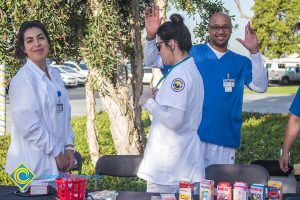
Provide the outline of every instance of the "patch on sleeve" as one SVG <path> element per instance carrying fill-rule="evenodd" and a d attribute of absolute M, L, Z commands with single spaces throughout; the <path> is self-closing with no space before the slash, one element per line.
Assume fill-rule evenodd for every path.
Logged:
<path fill-rule="evenodd" d="M 183 80 L 179 78 L 177 78 L 173 80 L 171 86 L 172 90 L 176 92 L 179 92 L 183 90 L 185 86 L 185 84 Z"/>

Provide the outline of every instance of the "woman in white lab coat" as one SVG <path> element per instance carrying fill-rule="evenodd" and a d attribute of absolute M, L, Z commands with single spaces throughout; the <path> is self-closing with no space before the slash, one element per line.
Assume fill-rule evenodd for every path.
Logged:
<path fill-rule="evenodd" d="M 27 21 L 22 24 L 19 30 L 16 48 L 16 56 L 26 62 L 12 80 L 10 84 L 9 94 L 12 116 L 12 130 L 11 141 L 7 155 L 6 166 L 5 171 L 10 174 L 22 162 L 30 168 L 36 175 L 36 179 L 51 179 L 57 176 L 60 171 L 69 171 L 74 163 L 74 146 L 73 148 L 74 134 L 71 125 L 70 107 L 68 95 L 59 73 L 48 65 L 46 61 L 51 45 L 49 35 L 44 25 L 38 21 Z"/>
<path fill-rule="evenodd" d="M 152 40 L 156 38 L 156 45 L 147 48 L 152 48 L 155 53 L 154 55 L 159 55 L 162 62 L 166 65 L 173 65 L 170 69 L 158 83 L 157 86 L 161 85 L 159 89 L 155 88 L 149 92 L 145 91 L 141 97 L 139 102 L 153 117 L 144 157 L 139 167 L 137 176 L 147 181 L 147 192 L 162 193 L 175 193 L 178 189 L 181 178 L 189 178 L 191 181 L 196 182 L 205 177 L 204 173 L 203 156 L 197 131 L 202 118 L 202 109 L 204 96 L 203 81 L 193 59 L 188 53 L 192 46 L 191 36 L 189 31 L 183 22 L 183 18 L 177 14 L 172 14 L 170 20 L 157 27 L 157 28 L 151 36 L 148 24 L 152 20 L 159 22 L 158 8 L 153 7 L 151 14 L 147 8 L 145 15 L 146 19 L 147 40 Z"/>

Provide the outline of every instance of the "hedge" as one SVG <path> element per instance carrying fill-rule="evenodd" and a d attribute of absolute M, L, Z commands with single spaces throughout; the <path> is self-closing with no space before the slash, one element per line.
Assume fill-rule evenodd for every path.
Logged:
<path fill-rule="evenodd" d="M 263 159 L 278 159 L 280 150 L 283 140 L 284 131 L 289 115 L 276 114 L 243 113 L 243 119 L 241 148 L 236 152 L 236 163 L 249 163 L 254 160 Z M 75 133 L 75 148 L 82 156 L 84 161 L 83 164 L 82 174 L 94 174 L 94 168 L 89 157 L 89 154 L 86 139 L 86 117 L 72 117 L 72 126 Z M 101 189 L 119 190 L 140 191 L 145 191 L 146 187 L 145 181 L 139 179 L 117 178 L 109 177 L 105 177 L 100 179 L 99 185 Z M 99 142 L 100 152 L 103 155 L 114 154 L 116 153 L 110 133 L 108 116 L 104 113 L 97 113 L 97 128 L 98 134 L 97 138 Z M 13 185 L 4 170 L 6 154 L 10 141 L 10 135 L 5 135 L 0 137 L 0 185 Z M 300 142 L 298 140 L 293 147 L 291 154 L 292 163 L 296 163 L 300 162 Z M 151 122 L 147 113 L 143 112 L 142 117 L 146 133 L 148 133 Z M 88 184 L 88 188 L 93 188 L 93 180 L 90 180 Z"/>

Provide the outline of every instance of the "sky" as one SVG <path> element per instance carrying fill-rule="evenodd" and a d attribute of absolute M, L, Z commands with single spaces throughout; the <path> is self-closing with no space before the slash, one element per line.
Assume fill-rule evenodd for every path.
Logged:
<path fill-rule="evenodd" d="M 224 7 L 229 10 L 229 14 L 231 15 L 235 15 L 235 21 L 233 21 L 233 24 L 238 24 L 239 26 L 238 30 L 233 30 L 230 41 L 229 42 L 229 48 L 234 51 L 240 54 L 244 55 L 249 56 L 249 52 L 237 41 L 236 42 L 236 38 L 239 38 L 244 39 L 244 31 L 245 27 L 248 22 L 247 19 L 241 19 L 237 8 L 235 2 L 234 4 L 234 0 L 222 0 L 223 4 L 224 2 Z M 197 21 L 199 22 L 201 17 L 197 16 L 193 17 L 188 17 L 185 12 L 177 10 L 170 5 L 171 8 L 168 10 L 167 15 L 167 19 L 170 19 L 169 18 L 172 13 L 176 13 L 180 14 L 184 17 L 185 23 L 188 27 L 191 32 L 192 33 L 194 27 L 195 27 Z M 243 12 L 248 16 L 253 16 L 253 11 L 250 9 L 254 6 L 254 1 L 252 0 L 240 0 Z M 193 37 L 193 42 L 195 41 L 194 36 L 194 34 L 192 34 L 192 39 Z"/>

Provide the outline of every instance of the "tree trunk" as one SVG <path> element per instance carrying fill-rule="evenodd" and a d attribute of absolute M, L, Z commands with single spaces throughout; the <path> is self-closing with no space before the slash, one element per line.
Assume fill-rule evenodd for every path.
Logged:
<path fill-rule="evenodd" d="M 142 61 L 143 57 L 142 52 L 141 35 L 140 18 L 140 11 L 139 0 L 132 0 L 133 26 L 132 24 L 133 29 L 134 57 L 134 63 L 132 66 L 132 71 L 133 77 L 132 84 L 133 98 L 134 120 L 135 127 L 136 127 L 141 140 L 144 146 L 146 140 L 145 138 L 145 134 L 143 124 L 141 118 L 141 113 L 142 111 L 141 106 L 138 105 L 138 102 L 143 91 L 143 72 Z"/>
<path fill-rule="evenodd" d="M 160 10 L 160 16 L 163 17 L 162 23 L 166 21 L 166 16 L 167 8 L 168 0 L 157 0 L 157 5 L 159 6 Z"/>
<path fill-rule="evenodd" d="M 243 11 L 241 5 L 240 0 L 234 0 L 235 3 L 239 12 L 240 16 L 240 18 L 244 18 L 250 21 L 252 20 L 252 17 L 246 15 Z"/>
<path fill-rule="evenodd" d="M 118 154 L 124 154 L 122 155 L 131 154 L 135 154 L 135 155 L 143 153 L 144 147 L 143 136 L 139 134 L 139 132 L 134 123 L 135 121 L 135 116 L 132 104 L 130 100 L 129 93 L 128 84 L 119 84 L 115 85 L 109 80 L 103 77 L 98 77 L 98 84 L 97 84 L 100 89 L 100 98 L 102 105 L 107 113 L 111 124 L 110 128 L 113 140 Z"/>
<path fill-rule="evenodd" d="M 97 137 L 97 134 L 95 120 L 95 112 L 96 114 L 95 104 L 96 104 L 94 96 L 94 90 L 91 85 L 90 78 L 92 73 L 93 75 L 92 68 L 88 76 L 88 80 L 85 87 L 86 92 L 86 96 L 87 114 L 87 141 L 89 149 L 91 159 L 94 166 L 96 166 L 96 163 L 99 157 L 100 157 L 99 148 Z"/>
<path fill-rule="evenodd" d="M 132 5 L 135 5 L 133 9 L 134 16 L 134 23 L 135 36 L 134 47 L 136 56 L 132 71 L 133 75 L 133 82 L 132 86 L 133 94 L 131 99 L 129 95 L 129 85 L 126 70 L 126 66 L 123 65 L 117 66 L 115 74 L 110 78 L 102 76 L 95 66 L 90 65 L 91 71 L 94 67 L 95 73 L 92 75 L 95 86 L 100 95 L 100 100 L 105 111 L 108 115 L 111 124 L 110 128 L 113 140 L 116 148 L 117 154 L 139 154 L 143 153 L 145 140 L 145 136 L 141 116 L 141 107 L 137 104 L 143 88 L 142 81 L 143 72 L 142 67 L 142 60 L 141 37 L 139 22 L 139 1 L 135 0 Z M 97 17 L 96 9 L 99 3 L 97 0 L 91 0 L 90 3 L 91 9 L 94 17 Z"/>

